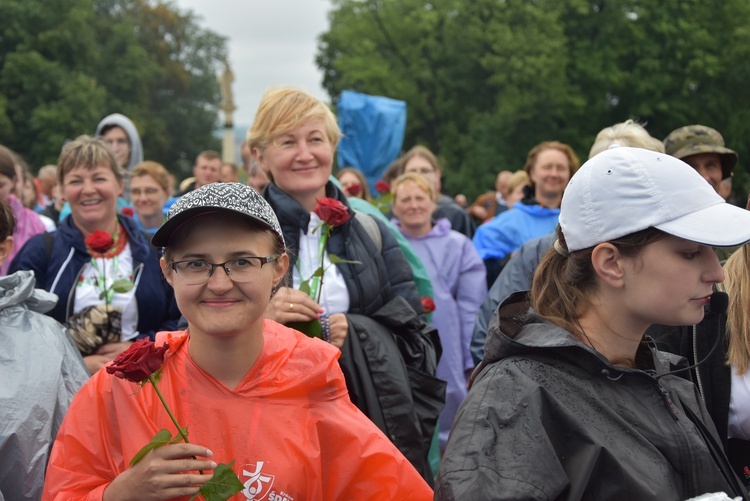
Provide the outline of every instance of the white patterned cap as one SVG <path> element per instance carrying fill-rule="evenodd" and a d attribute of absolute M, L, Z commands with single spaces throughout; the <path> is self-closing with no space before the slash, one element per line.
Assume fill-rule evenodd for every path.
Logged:
<path fill-rule="evenodd" d="M 174 233 L 183 225 L 202 213 L 220 210 L 234 212 L 245 216 L 273 231 L 284 246 L 284 238 L 276 214 L 266 200 L 253 188 L 240 183 L 217 183 L 205 185 L 182 196 L 169 209 L 165 222 L 154 235 L 151 240 L 152 244 L 158 247 L 167 247 Z"/>

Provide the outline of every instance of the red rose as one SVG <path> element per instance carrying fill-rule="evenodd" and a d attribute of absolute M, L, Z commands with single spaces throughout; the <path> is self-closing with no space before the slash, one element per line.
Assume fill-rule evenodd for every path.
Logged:
<path fill-rule="evenodd" d="M 390 193 L 391 189 L 389 184 L 386 182 L 382 180 L 378 180 L 375 184 L 375 189 L 378 193 L 383 194 L 385 194 Z"/>
<path fill-rule="evenodd" d="M 141 383 L 145 380 L 153 373 L 160 369 L 163 363 L 165 354 L 169 348 L 167 344 L 157 347 L 153 342 L 146 339 L 139 339 L 126 350 L 119 354 L 110 365 L 106 366 L 106 371 L 116 377 L 137 383 Z"/>
<path fill-rule="evenodd" d="M 351 196 L 356 196 L 360 194 L 361 192 L 361 185 L 357 183 L 355 183 L 346 188 L 346 190 L 349 194 Z"/>
<path fill-rule="evenodd" d="M 434 311 L 435 311 L 436 307 L 434 302 L 432 298 L 426 296 L 422 298 L 421 297 L 421 302 L 423 309 L 425 313 L 430 313 Z"/>
<path fill-rule="evenodd" d="M 337 200 L 330 198 L 317 199 L 318 204 L 313 211 L 316 214 L 320 217 L 322 221 L 332 227 L 336 227 L 340 226 L 350 219 L 351 217 L 347 208 L 344 204 Z"/>
<path fill-rule="evenodd" d="M 86 244 L 92 251 L 103 254 L 110 250 L 114 244 L 114 241 L 110 234 L 101 230 L 97 230 L 84 239 Z"/>
<path fill-rule="evenodd" d="M 121 214 L 129 217 L 133 217 L 135 213 L 134 212 L 133 208 L 129 207 L 125 207 L 121 210 Z"/>

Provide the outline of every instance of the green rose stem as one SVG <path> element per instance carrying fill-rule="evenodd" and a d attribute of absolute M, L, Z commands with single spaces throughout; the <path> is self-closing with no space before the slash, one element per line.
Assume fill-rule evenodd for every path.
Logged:
<path fill-rule="evenodd" d="M 152 373 L 148 376 L 148 380 L 152 385 L 156 393 L 159 398 L 172 421 L 175 425 L 180 435 L 185 443 L 190 443 L 186 432 L 180 425 L 172 412 L 165 399 L 158 387 L 157 383 Z M 203 470 L 199 470 L 199 472 L 202 476 L 204 474 Z M 197 460 L 196 456 L 192 456 L 192 458 Z"/>

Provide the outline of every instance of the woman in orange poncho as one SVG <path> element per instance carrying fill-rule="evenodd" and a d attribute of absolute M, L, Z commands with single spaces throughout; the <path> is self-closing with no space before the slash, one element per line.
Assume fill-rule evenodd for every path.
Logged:
<path fill-rule="evenodd" d="M 99 371 L 76 396 L 59 433 L 48 468 L 44 499 L 162 500 L 187 498 L 209 479 L 216 464 L 235 461 L 233 469 L 245 487 L 233 500 L 432 499 L 432 490 L 389 440 L 350 402 L 337 361 L 339 351 L 325 342 L 307 337 L 262 317 L 267 304 L 281 283 L 289 264 L 281 230 L 270 206 L 253 189 L 243 185 L 214 183 L 189 193 L 172 206 L 167 221 L 154 237 L 153 244 L 166 247 L 161 269 L 174 290 L 177 301 L 190 326 L 186 332 L 157 335 L 157 343 L 169 343 L 159 387 L 181 424 L 189 429 L 190 444 L 165 445 L 150 452 L 131 468 L 128 461 L 162 428 L 175 429 L 150 385 L 142 387 Z"/>

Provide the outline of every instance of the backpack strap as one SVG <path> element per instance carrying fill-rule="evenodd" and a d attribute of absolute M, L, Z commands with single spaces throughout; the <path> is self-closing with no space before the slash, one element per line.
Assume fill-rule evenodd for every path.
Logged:
<path fill-rule="evenodd" d="M 358 210 L 354 210 L 356 220 L 359 221 L 375 245 L 378 253 L 382 253 L 382 235 L 379 227 L 373 216 L 367 214 Z"/>

